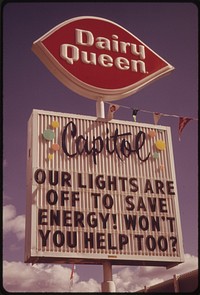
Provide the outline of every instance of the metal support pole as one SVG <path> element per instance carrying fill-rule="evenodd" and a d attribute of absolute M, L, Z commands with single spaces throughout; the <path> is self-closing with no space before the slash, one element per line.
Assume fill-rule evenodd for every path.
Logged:
<path fill-rule="evenodd" d="M 99 118 L 105 118 L 104 102 L 101 98 L 100 98 L 96 101 L 96 116 Z"/>
<path fill-rule="evenodd" d="M 116 292 L 116 288 L 115 284 L 112 279 L 112 266 L 111 262 L 107 261 L 105 262 L 103 262 L 103 276 L 104 280 L 101 285 L 102 291 L 102 292 L 106 293 L 104 292 Z"/>
<path fill-rule="evenodd" d="M 103 293 L 108 292 L 116 292 L 116 287 L 112 279 L 112 266 L 111 262 L 107 261 L 103 262 L 103 278 L 104 280 L 101 285 L 102 291 Z M 99 98 L 96 103 L 96 116 L 99 118 L 105 118 L 105 116 L 104 101 L 100 98 Z"/>

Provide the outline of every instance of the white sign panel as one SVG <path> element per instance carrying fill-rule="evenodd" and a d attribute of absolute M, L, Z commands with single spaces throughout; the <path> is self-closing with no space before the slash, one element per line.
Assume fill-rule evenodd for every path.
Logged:
<path fill-rule="evenodd" d="M 172 266 L 183 261 L 183 247 L 174 164 L 170 129 L 169 127 L 123 121 L 102 119 L 71 114 L 66 114 L 36 110 L 33 110 L 28 126 L 27 177 L 27 209 L 25 262 L 70 263 L 92 263 L 101 264 L 103 260 L 111 259 L 113 264 L 138 264 Z"/>

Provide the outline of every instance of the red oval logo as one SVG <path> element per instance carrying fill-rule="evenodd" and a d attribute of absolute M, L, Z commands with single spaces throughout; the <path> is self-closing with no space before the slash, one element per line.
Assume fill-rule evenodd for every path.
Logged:
<path fill-rule="evenodd" d="M 112 21 L 97 17 L 77 17 L 64 22 L 57 26 L 33 43 L 32 49 L 41 60 L 56 77 L 69 88 L 79 94 L 96 100 L 100 98 L 107 101 L 120 99 L 128 96 L 134 93 L 149 83 L 155 80 L 174 69 L 171 65 L 153 51 L 141 41 L 125 29 Z"/>

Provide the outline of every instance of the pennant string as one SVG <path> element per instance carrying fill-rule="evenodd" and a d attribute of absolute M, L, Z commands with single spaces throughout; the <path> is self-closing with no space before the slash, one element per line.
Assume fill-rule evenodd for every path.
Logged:
<path fill-rule="evenodd" d="M 178 118 L 183 117 L 187 117 L 188 119 L 198 121 L 198 118 L 190 117 L 186 116 L 182 116 L 173 114 L 159 113 L 157 113 L 161 116 L 172 117 Z M 154 112 L 142 109 L 137 109 L 137 111 L 143 112 L 146 113 L 154 114 L 157 112 Z M 132 108 L 127 106 L 121 105 L 118 104 L 119 107 L 130 109 L 133 111 L 135 111 L 135 109 Z M 104 103 L 111 104 L 107 102 L 106 102 Z"/>

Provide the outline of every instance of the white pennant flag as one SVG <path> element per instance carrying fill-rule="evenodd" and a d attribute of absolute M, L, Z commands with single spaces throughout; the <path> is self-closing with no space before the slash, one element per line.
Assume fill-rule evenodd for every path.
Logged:
<path fill-rule="evenodd" d="M 154 120 L 154 124 L 157 125 L 160 118 L 161 117 L 161 113 L 154 112 L 153 115 Z"/>
<path fill-rule="evenodd" d="M 120 106 L 115 104 L 110 104 L 109 107 L 107 117 L 108 120 L 112 120 L 114 116 L 114 113 L 118 110 Z"/>

